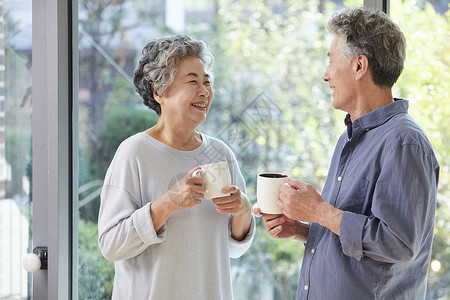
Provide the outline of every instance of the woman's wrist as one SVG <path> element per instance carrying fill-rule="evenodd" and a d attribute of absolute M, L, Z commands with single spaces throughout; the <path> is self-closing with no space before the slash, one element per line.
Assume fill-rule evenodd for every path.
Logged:
<path fill-rule="evenodd" d="M 241 209 L 235 214 L 232 216 L 249 216 L 251 217 L 252 208 L 250 202 L 245 194 L 241 193 Z"/>
<path fill-rule="evenodd" d="M 170 196 L 166 194 L 165 194 L 150 205 L 150 215 L 152 219 L 155 230 L 156 231 L 158 231 L 164 224 L 167 220 L 175 211 L 179 209 L 170 201 Z"/>

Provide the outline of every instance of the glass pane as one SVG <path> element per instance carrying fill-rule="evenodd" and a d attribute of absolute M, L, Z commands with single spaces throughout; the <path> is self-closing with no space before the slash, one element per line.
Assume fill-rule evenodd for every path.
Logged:
<path fill-rule="evenodd" d="M 391 16 L 401 27 L 406 37 L 407 45 L 405 68 L 398 82 L 396 95 L 410 99 L 410 113 L 426 131 L 435 151 L 441 167 L 438 192 L 435 231 L 428 283 L 427 299 L 450 299 L 450 174 L 449 170 L 450 162 L 450 133 L 449 129 L 450 109 L 450 75 L 449 71 L 450 61 L 448 54 L 450 23 L 449 1 L 409 1 L 391 0 Z"/>
<path fill-rule="evenodd" d="M 31 278 L 22 266 L 22 259 L 26 253 L 31 252 L 31 225 L 32 220 L 31 193 L 32 149 L 31 120 L 32 112 L 31 105 L 32 101 L 31 92 L 31 1 L 21 1 L 5 0 L 0 3 L 0 65 L 0 299 L 29 299 L 31 292 Z"/>
<path fill-rule="evenodd" d="M 262 171 L 273 170 L 287 173 L 293 177 L 306 180 L 320 191 L 324 183 L 335 142 L 342 129 L 340 125 L 344 116 L 342 112 L 335 111 L 330 104 L 330 90 L 321 78 L 326 66 L 329 41 L 323 26 L 333 12 L 347 6 L 362 6 L 364 1 L 233 1 L 229 0 L 211 1 L 113 1 L 105 7 L 97 1 L 79 0 L 80 57 L 79 100 L 80 207 L 79 248 L 79 299 L 108 299 L 111 295 L 114 272 L 113 264 L 102 257 L 97 245 L 97 218 L 100 200 L 99 195 L 106 170 L 120 142 L 128 136 L 151 127 L 158 120 L 154 113 L 144 108 L 132 84 L 133 73 L 141 50 L 149 39 L 176 33 L 184 33 L 205 41 L 215 54 L 215 98 L 206 122 L 199 127 L 200 131 L 223 140 L 230 146 L 236 155 L 247 184 L 249 198 L 254 203 L 256 199 L 256 174 Z M 304 246 L 297 242 L 271 239 L 263 228 L 262 220 L 258 220 L 258 230 L 253 245 L 243 257 L 232 260 L 232 274 L 235 299 L 294 299 Z"/>

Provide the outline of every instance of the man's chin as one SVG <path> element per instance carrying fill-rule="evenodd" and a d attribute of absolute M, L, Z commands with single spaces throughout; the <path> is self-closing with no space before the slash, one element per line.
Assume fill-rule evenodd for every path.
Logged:
<path fill-rule="evenodd" d="M 340 108 L 340 107 L 336 100 L 334 99 L 333 98 L 332 107 L 339 110 Z"/>

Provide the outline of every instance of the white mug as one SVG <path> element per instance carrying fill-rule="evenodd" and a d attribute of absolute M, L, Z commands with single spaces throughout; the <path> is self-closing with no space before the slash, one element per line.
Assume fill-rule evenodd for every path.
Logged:
<path fill-rule="evenodd" d="M 222 189 L 231 185 L 231 177 L 227 161 L 222 161 L 224 162 L 220 162 L 203 165 L 202 164 L 201 169 L 197 170 L 193 173 L 193 176 L 201 176 L 204 178 L 206 190 L 205 194 L 205 198 L 209 199 L 226 196 L 230 196 L 230 193 L 222 193 L 221 191 Z"/>
<path fill-rule="evenodd" d="M 282 212 L 280 208 L 276 203 L 279 198 L 279 191 L 281 186 L 286 182 L 288 177 L 286 174 L 271 172 L 267 172 L 258 174 L 257 181 L 257 203 L 262 213 L 273 214 L 281 214 Z"/>

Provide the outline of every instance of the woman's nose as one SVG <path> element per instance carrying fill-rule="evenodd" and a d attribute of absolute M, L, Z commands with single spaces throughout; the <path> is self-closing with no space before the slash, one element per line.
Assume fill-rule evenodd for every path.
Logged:
<path fill-rule="evenodd" d="M 199 89 L 199 94 L 205 97 L 208 97 L 210 93 L 210 92 L 206 86 L 202 84 Z"/>

